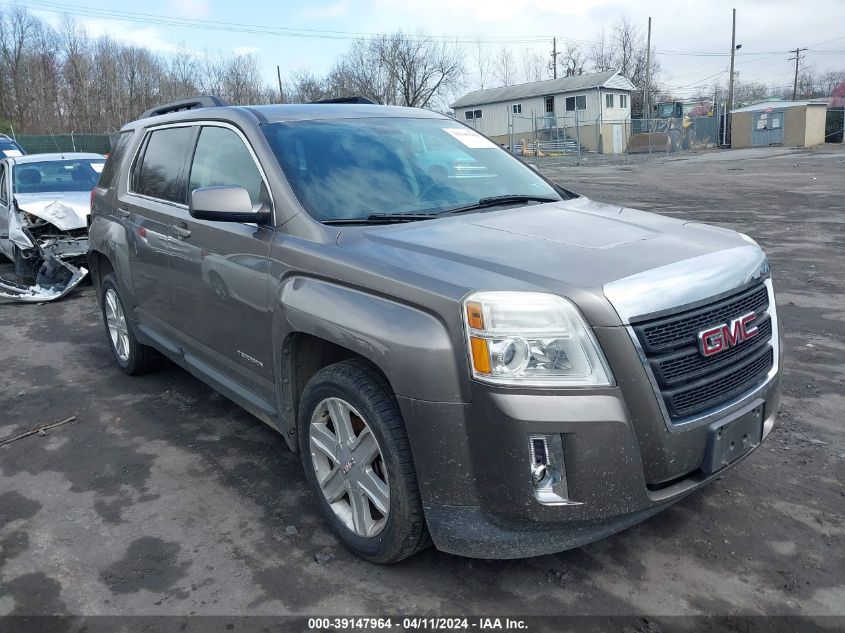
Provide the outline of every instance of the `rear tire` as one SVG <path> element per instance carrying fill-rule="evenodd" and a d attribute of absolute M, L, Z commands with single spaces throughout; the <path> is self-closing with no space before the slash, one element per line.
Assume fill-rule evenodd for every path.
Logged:
<path fill-rule="evenodd" d="M 100 303 L 107 340 L 112 354 L 120 369 L 128 375 L 137 375 L 149 372 L 159 366 L 161 357 L 155 350 L 138 342 L 135 336 L 132 325 L 127 317 L 116 276 L 112 271 L 103 277 L 100 287 Z"/>
<path fill-rule="evenodd" d="M 321 369 L 307 383 L 300 402 L 298 424 L 300 452 L 307 480 L 324 517 L 335 534 L 353 552 L 370 561 L 384 564 L 398 562 L 415 554 L 430 545 L 415 470 L 405 427 L 395 396 L 382 374 L 366 361 L 354 359 L 340 362 Z M 336 422 L 336 418 L 347 422 L 346 431 Z"/>

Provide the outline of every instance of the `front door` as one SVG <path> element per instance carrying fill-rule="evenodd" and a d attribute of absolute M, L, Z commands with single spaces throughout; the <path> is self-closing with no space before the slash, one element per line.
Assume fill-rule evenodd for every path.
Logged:
<path fill-rule="evenodd" d="M 620 124 L 613 124 L 613 154 L 620 154 L 625 152 L 624 141 L 623 126 Z"/>
<path fill-rule="evenodd" d="M 12 199 L 9 175 L 9 167 L 7 161 L 0 161 L 0 252 L 11 258 L 13 250 L 12 243 L 9 239 L 9 214 L 12 207 L 11 201 Z"/>
<path fill-rule="evenodd" d="M 756 112 L 753 113 L 752 146 L 765 146 L 783 144 L 783 133 L 784 111 L 779 109 L 778 111 Z"/>
<path fill-rule="evenodd" d="M 182 209 L 171 234 L 170 271 L 173 288 L 173 310 L 187 364 L 201 363 L 200 370 L 207 372 L 209 368 L 257 394 L 266 401 L 273 402 L 273 359 L 271 345 L 271 321 L 268 308 L 268 254 L 274 228 L 243 223 L 207 221 L 193 218 L 186 209 Z M 232 127 L 220 124 L 202 124 L 188 174 L 189 192 L 198 188 L 225 185 L 243 186 L 250 193 L 254 206 L 271 205 L 266 184 L 245 138 Z"/>

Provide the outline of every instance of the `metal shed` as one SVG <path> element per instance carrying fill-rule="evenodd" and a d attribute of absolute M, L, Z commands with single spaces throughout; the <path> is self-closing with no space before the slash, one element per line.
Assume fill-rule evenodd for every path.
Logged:
<path fill-rule="evenodd" d="M 810 147 L 824 143 L 827 103 L 813 101 L 767 101 L 731 111 L 731 148 L 741 148 L 780 145 L 795 147 Z"/>

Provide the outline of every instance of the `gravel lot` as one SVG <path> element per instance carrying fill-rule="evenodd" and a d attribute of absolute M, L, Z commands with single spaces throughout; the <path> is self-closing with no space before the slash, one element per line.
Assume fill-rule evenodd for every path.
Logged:
<path fill-rule="evenodd" d="M 140 379 L 124 376 L 112 363 L 90 284 L 60 302 L 42 305 L 0 304 L 0 439 L 75 413 L 77 421 L 0 447 L 0 614 L 336 614 L 359 613 L 638 614 L 752 614 L 845 615 L 845 415 L 845 146 L 811 151 L 780 149 L 705 153 L 622 166 L 563 168 L 551 173 L 562 184 L 594 198 L 740 230 L 757 239 L 769 254 L 786 334 L 786 363 L 780 420 L 765 446 L 714 484 L 637 527 L 577 550 L 528 560 L 493 562 L 458 558 L 430 550 L 396 567 L 376 567 L 349 554 L 324 527 L 305 487 L 298 460 L 272 430 L 173 365 Z"/>

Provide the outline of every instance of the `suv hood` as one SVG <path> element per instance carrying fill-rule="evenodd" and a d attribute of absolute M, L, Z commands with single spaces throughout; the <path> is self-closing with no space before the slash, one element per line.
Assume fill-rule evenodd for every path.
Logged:
<path fill-rule="evenodd" d="M 49 222 L 61 230 L 70 230 L 84 228 L 87 223 L 87 217 L 90 213 L 90 192 L 51 192 L 47 193 L 34 193 L 14 194 L 20 210 Z"/>
<path fill-rule="evenodd" d="M 421 275 L 455 287 L 455 294 L 484 289 L 541 289 L 569 296 L 603 324 L 619 324 L 618 318 L 596 313 L 606 311 L 607 304 L 603 290 L 605 285 L 679 262 L 729 249 L 753 246 L 749 239 L 733 231 L 597 202 L 580 197 L 572 200 L 452 216 L 433 220 L 343 230 L 338 237 L 339 245 L 369 259 L 402 268 L 412 275 Z M 706 279 L 707 271 L 701 270 L 700 275 Z"/>

